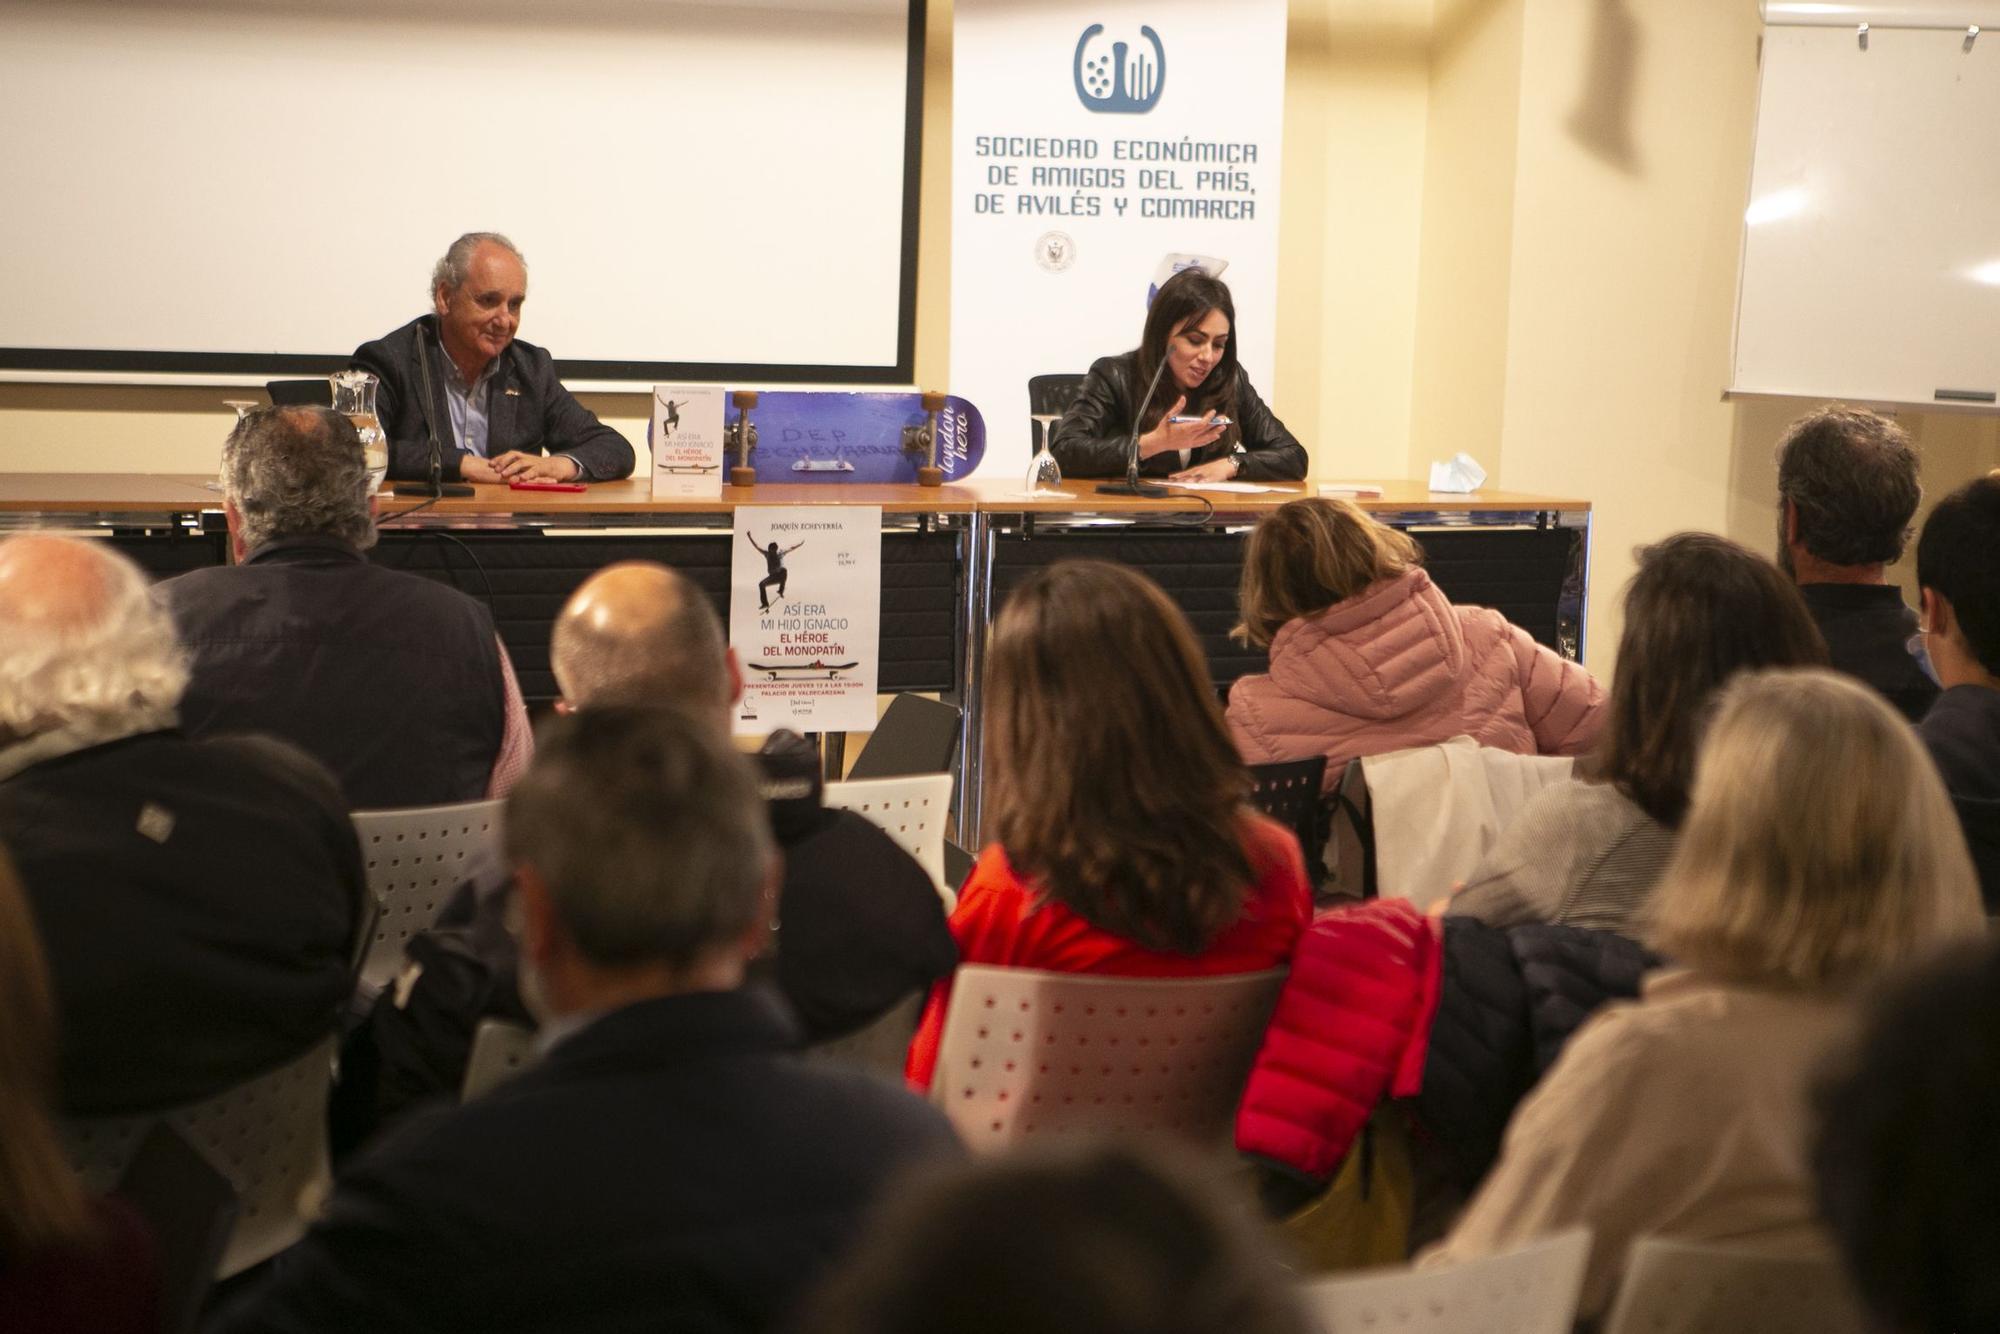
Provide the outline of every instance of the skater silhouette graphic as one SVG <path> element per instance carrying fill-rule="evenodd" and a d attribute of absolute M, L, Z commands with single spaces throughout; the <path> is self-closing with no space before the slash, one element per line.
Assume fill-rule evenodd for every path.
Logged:
<path fill-rule="evenodd" d="M 767 563 L 767 577 L 757 584 L 761 611 L 770 611 L 770 601 L 767 590 L 775 583 L 777 597 L 781 599 L 785 596 L 788 573 L 783 558 L 804 545 L 803 541 L 781 549 L 775 541 L 760 546 L 751 534 L 745 531 L 746 540 L 763 555 Z"/>

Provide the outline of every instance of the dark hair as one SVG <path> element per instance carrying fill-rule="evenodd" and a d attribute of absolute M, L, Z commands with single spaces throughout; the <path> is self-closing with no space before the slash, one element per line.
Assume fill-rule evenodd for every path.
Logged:
<path fill-rule="evenodd" d="M 1238 363 L 1235 314 L 1230 290 L 1222 281 L 1195 267 L 1178 272 L 1160 286 L 1149 307 L 1137 356 L 1138 381 L 1133 393 L 1142 394 L 1157 372 L 1174 332 L 1187 324 L 1198 324 L 1213 311 L 1220 311 L 1229 322 L 1231 332 L 1222 354 L 1201 386 L 1187 393 L 1189 415 L 1216 412 L 1235 418 L 1234 390 Z M 1148 411 L 1149 420 L 1137 423 L 1141 432 L 1154 429 L 1180 392 L 1172 386 L 1163 384 Z"/>
<path fill-rule="evenodd" d="M 868 1239 L 813 1300 L 795 1334 L 924 1334 L 941 1329 L 963 1334 L 1215 1334 L 1306 1334 L 1309 1328 L 1288 1278 L 1270 1252 L 1271 1241 L 1236 1197 L 1162 1153 L 1111 1145 L 1085 1145 L 963 1164 L 923 1179 L 888 1200 L 864 1233 Z"/>
<path fill-rule="evenodd" d="M 1947 601 L 1973 655 L 1987 672 L 2000 674 L 2000 479 L 1990 476 L 1965 484 L 1939 502 L 1925 523 L 1917 548 L 1917 579 L 1920 587 L 1931 589 Z"/>
<path fill-rule="evenodd" d="M 1241 915 L 1253 874 L 1242 845 L 1249 779 L 1229 738 L 1203 656 L 1184 615 L 1154 583 L 1127 567 L 1095 561 L 1060 562 L 1032 575 L 1009 595 L 993 625 L 986 665 L 985 735 L 988 827 L 1019 875 L 1099 928 L 1153 949 L 1196 955 Z"/>
<path fill-rule="evenodd" d="M 377 540 L 370 510 L 369 472 L 362 442 L 353 421 L 325 406 L 279 405 L 251 409 L 240 418 L 223 444 L 221 469 L 225 497 L 238 508 L 243 546 L 250 551 L 278 538 L 326 535 L 365 549 Z"/>
<path fill-rule="evenodd" d="M 1991 1204 L 2000 1181 L 2000 1022 L 2000 953 L 1985 945 L 1953 955 L 1906 979 L 1871 1004 L 1858 1043 L 1824 1072 L 1814 1097 L 1820 1125 L 1812 1156 L 1819 1208 L 1860 1297 L 1886 1329 L 1941 1332 L 2000 1329 L 2000 1215 Z"/>
<path fill-rule="evenodd" d="M 1825 643 L 1794 585 L 1769 562 L 1729 539 L 1702 533 L 1680 533 L 1637 551 L 1638 570 L 1624 594 L 1624 623 L 1609 701 L 1609 717 L 1596 767 L 1599 773 L 1661 824 L 1676 829 L 1685 813 L 1705 718 L 1716 691 L 1738 672 L 1758 668 L 1826 665 Z"/>
<path fill-rule="evenodd" d="M 1777 447 L 1779 499 L 1791 503 L 1797 518 L 1797 539 L 1812 556 L 1834 565 L 1855 566 L 1894 562 L 1901 558 L 1911 534 L 1910 524 L 1921 497 L 1918 457 L 1902 427 L 1866 409 L 1828 407 L 1793 422 Z"/>
<path fill-rule="evenodd" d="M 534 760 L 508 797 L 504 837 L 510 861 L 533 866 L 547 883 L 559 920 L 585 958 L 603 967 L 656 963 L 685 968 L 741 937 L 756 924 L 776 855 L 765 808 L 750 760 L 735 749 L 719 722 L 672 707 L 605 706 L 552 717 L 538 730 Z"/>

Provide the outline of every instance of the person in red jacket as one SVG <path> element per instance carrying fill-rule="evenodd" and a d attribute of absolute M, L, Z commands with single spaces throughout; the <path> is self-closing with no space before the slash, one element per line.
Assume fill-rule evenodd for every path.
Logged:
<path fill-rule="evenodd" d="M 1296 837 L 1247 806 L 1248 777 L 1234 753 L 1195 636 L 1179 609 L 1151 581 L 1123 566 L 1083 561 L 1057 564 L 1031 577 L 1010 595 L 994 624 L 985 672 L 987 845 L 966 881 L 950 923 L 964 963 L 1139 977 L 1189 977 L 1257 971 L 1284 964 L 1311 914 L 1310 889 Z M 906 1063 L 906 1077 L 920 1091 L 930 1085 L 950 992 L 949 980 L 935 986 Z"/>

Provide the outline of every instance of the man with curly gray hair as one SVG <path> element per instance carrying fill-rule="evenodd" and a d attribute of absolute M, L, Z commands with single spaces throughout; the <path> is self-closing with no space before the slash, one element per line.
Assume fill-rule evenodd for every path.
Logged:
<path fill-rule="evenodd" d="M 192 676 L 181 709 L 183 725 L 195 736 L 255 730 L 289 740 L 333 770 L 354 809 L 458 803 L 503 794 L 525 764 L 532 745 L 522 697 L 487 607 L 443 583 L 373 564 L 364 553 L 375 544 L 374 506 L 360 439 L 348 418 L 327 408 L 260 408 L 243 415 L 223 447 L 222 471 L 225 513 L 235 565 L 190 571 L 161 587 L 191 657 Z"/>
<path fill-rule="evenodd" d="M 72 537 L 29 532 L 0 540 L 0 837 L 20 872 L 48 957 L 62 1029 L 59 1059 L 65 1111 L 103 1115 L 163 1108 L 207 1096 L 297 1055 L 332 1033 L 351 981 L 351 959 L 366 889 L 358 842 L 332 776 L 287 744 L 255 735 L 192 741 L 175 729 L 176 707 L 188 676 L 185 658 L 138 568 L 103 544 Z"/>

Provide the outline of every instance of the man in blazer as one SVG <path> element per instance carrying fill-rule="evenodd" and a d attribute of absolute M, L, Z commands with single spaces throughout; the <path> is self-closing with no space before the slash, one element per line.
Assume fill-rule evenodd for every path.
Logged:
<path fill-rule="evenodd" d="M 441 480 L 487 482 L 522 480 L 599 481 L 628 477 L 634 468 L 634 450 L 619 433 L 603 424 L 560 384 L 548 351 L 515 338 L 526 296 L 526 263 L 511 242 L 497 233 L 469 233 L 455 240 L 433 270 L 433 312 L 355 350 L 351 364 L 380 380 L 377 405 L 389 443 L 389 477 L 407 480 L 429 480 L 435 439 Z"/>

